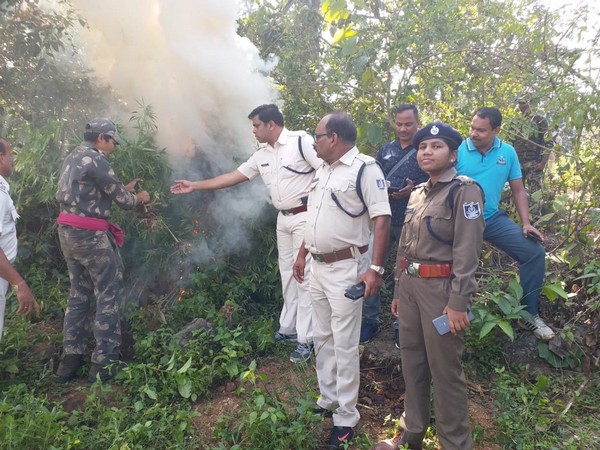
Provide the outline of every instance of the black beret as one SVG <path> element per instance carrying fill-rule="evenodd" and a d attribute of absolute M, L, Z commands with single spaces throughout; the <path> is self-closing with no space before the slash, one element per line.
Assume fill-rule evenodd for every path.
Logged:
<path fill-rule="evenodd" d="M 463 139 L 460 133 L 452 127 L 439 121 L 435 121 L 428 124 L 416 133 L 413 139 L 413 144 L 414 148 L 418 149 L 420 143 L 425 140 L 435 138 L 440 138 L 445 140 L 452 149 L 457 149 L 463 141 Z"/>

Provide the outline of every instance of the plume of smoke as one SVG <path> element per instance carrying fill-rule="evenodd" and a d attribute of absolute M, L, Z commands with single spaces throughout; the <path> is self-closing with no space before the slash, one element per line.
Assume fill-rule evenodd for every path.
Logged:
<path fill-rule="evenodd" d="M 239 155 L 244 147 L 250 149 L 250 128 L 246 117 L 248 112 L 257 105 L 272 101 L 275 93 L 264 73 L 270 68 L 259 58 L 257 49 L 250 43 L 236 34 L 235 25 L 239 8 L 236 0 L 179 0 L 175 3 L 164 0 L 106 0 L 99 2 L 88 0 L 73 0 L 73 4 L 89 24 L 89 30 L 84 31 L 85 49 L 90 67 L 99 79 L 111 85 L 127 105 L 135 105 L 135 101 L 142 99 L 153 107 L 159 122 L 159 143 L 167 148 L 172 155 L 179 156 L 191 152 L 190 141 L 202 149 L 219 148 L 224 156 Z"/>
<path fill-rule="evenodd" d="M 238 165 L 233 159 L 244 160 L 256 147 L 247 115 L 257 105 L 274 102 L 276 94 L 265 74 L 270 70 L 269 63 L 261 60 L 255 47 L 247 40 L 239 37 L 235 30 L 239 9 L 238 0 L 178 0 L 174 2 L 165 0 L 104 0 L 100 2 L 89 0 L 72 0 L 72 4 L 90 26 L 82 32 L 82 49 L 90 68 L 99 80 L 110 85 L 130 112 L 140 100 L 152 106 L 158 121 L 158 144 L 167 148 L 176 172 L 185 173 L 186 178 L 199 179 L 232 170 Z M 215 195 L 215 202 L 206 209 L 218 220 L 223 220 L 223 228 L 232 248 L 242 248 L 246 241 L 241 225 L 259 212 L 268 197 L 261 181 Z M 202 161 L 195 172 L 190 161 L 199 161 L 193 157 L 198 149 Z M 203 250 L 200 260 L 204 261 L 211 255 Z"/>

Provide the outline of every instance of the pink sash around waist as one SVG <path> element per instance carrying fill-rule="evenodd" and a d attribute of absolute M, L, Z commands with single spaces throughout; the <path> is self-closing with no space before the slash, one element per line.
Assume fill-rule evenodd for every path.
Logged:
<path fill-rule="evenodd" d="M 73 214 L 64 212 L 60 212 L 56 222 L 59 224 L 66 225 L 89 230 L 102 231 L 108 231 L 113 235 L 118 246 L 122 247 L 124 240 L 124 232 L 119 226 L 104 219 L 80 216 Z"/>

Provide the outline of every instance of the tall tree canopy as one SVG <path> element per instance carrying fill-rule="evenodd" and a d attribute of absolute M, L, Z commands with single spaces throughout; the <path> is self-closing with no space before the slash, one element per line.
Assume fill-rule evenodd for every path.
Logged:
<path fill-rule="evenodd" d="M 247 15 L 240 20 L 239 32 L 252 40 L 266 57 L 275 57 L 279 62 L 272 76 L 280 88 L 288 116 L 302 125 L 313 125 L 317 117 L 333 107 L 343 109 L 352 114 L 360 128 L 361 140 L 373 150 L 388 138 L 386 130 L 390 109 L 396 104 L 407 101 L 415 102 L 424 112 L 426 119 L 437 118 L 450 121 L 465 132 L 471 113 L 479 106 L 493 104 L 505 111 L 511 111 L 518 96 L 525 92 L 534 92 L 541 105 L 565 125 L 580 128 L 597 100 L 597 72 L 590 70 L 589 57 L 597 57 L 598 49 L 592 47 L 597 38 L 581 42 L 587 10 L 582 8 L 566 18 L 562 12 L 551 12 L 537 0 L 507 1 L 423 0 L 419 1 L 373 0 L 275 1 L 251 0 Z M 565 110 L 565 106 L 575 104 L 579 112 Z M 567 46 L 566 41 L 583 47 Z"/>

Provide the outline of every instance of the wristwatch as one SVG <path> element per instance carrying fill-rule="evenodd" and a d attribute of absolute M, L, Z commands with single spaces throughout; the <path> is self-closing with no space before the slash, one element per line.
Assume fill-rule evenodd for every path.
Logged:
<path fill-rule="evenodd" d="M 371 265 L 370 265 L 369 269 L 373 270 L 379 274 L 381 277 L 385 272 L 385 270 L 383 266 Z"/>

